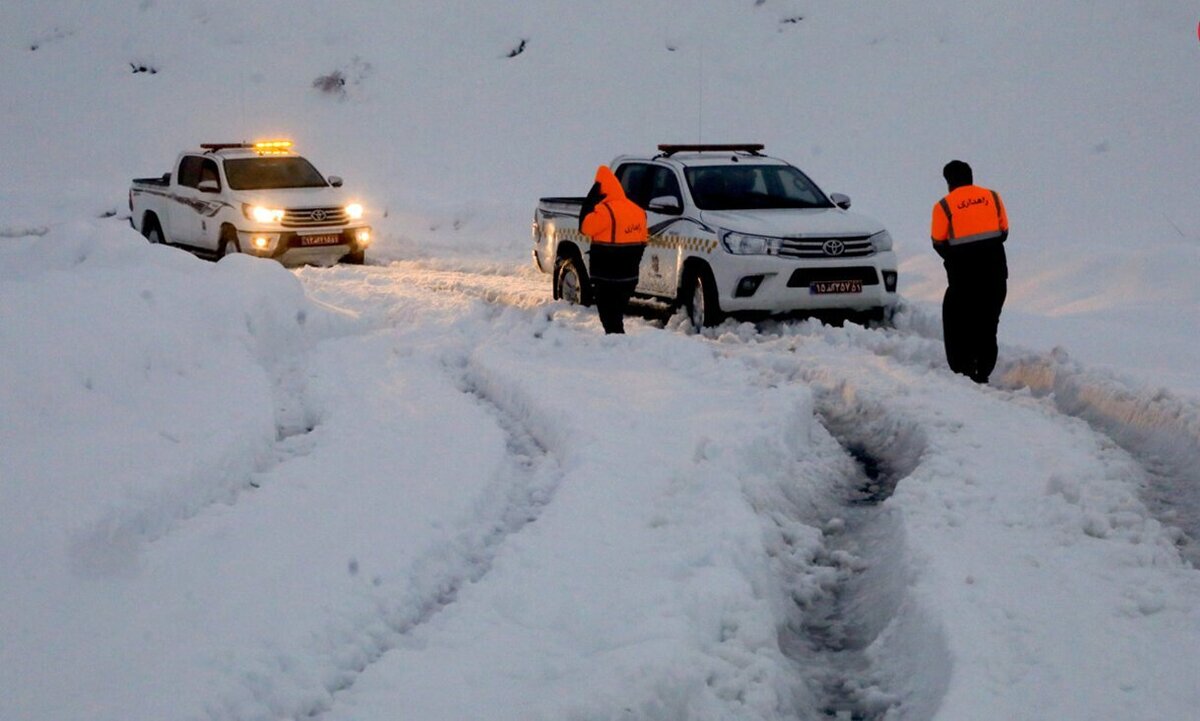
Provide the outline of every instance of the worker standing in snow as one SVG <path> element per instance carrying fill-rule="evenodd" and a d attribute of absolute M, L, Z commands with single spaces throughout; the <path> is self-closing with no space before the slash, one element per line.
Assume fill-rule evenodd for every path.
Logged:
<path fill-rule="evenodd" d="M 951 370 L 968 376 L 979 384 L 986 384 L 997 360 L 997 329 L 1007 290 L 1007 264 L 1004 246 L 1009 229 L 1006 211 L 999 194 L 990 189 L 974 185 L 972 168 L 964 161 L 954 160 L 944 166 L 943 173 L 949 193 L 933 206 L 931 236 L 934 249 L 944 260 L 948 283 L 943 302 L 943 326 L 946 357 Z"/>
<path fill-rule="evenodd" d="M 595 181 L 584 203 L 580 216 L 580 231 L 591 239 L 589 255 L 589 271 L 593 284 L 595 301 L 600 319 L 606 334 L 624 334 L 623 318 L 629 300 L 638 282 L 640 262 L 647 242 L 646 214 L 640 207 L 627 198 L 618 180 L 607 166 L 601 165 L 596 172 Z"/>

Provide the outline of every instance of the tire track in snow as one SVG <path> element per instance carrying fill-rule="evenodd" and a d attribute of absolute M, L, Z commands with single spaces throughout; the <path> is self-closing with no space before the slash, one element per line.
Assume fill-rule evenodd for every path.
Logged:
<path fill-rule="evenodd" d="M 312 434 L 320 424 L 319 415 L 309 405 L 305 376 L 307 369 L 302 351 L 299 355 L 280 359 L 263 359 L 271 387 L 274 421 L 274 443 L 267 448 L 235 447 L 218 456 L 205 459 L 208 463 L 202 467 L 195 463 L 158 486 L 124 501 L 72 534 L 68 553 L 77 573 L 87 576 L 129 573 L 136 567 L 142 545 L 163 539 L 209 508 L 222 503 L 233 506 L 244 493 L 260 488 L 260 479 L 288 460 L 307 455 L 313 448 Z M 163 436 L 176 443 L 181 441 L 163 432 Z"/>
<path fill-rule="evenodd" d="M 1156 520 L 1177 531 L 1176 542 L 1182 556 L 1194 566 L 1200 568 L 1200 404 L 1177 397 L 1165 389 L 1145 387 L 1103 371 L 1089 369 L 1072 360 L 1061 349 L 1042 354 L 1004 347 L 990 385 L 995 389 L 1015 394 L 1030 393 L 1042 400 L 1050 412 L 1080 420 L 1129 454 L 1139 465 L 1145 474 L 1140 497 Z M 940 324 L 924 314 L 912 311 L 899 317 L 897 329 L 828 328 L 811 323 L 767 322 L 758 335 L 739 336 L 745 342 L 815 336 L 833 345 L 867 351 L 909 367 L 944 373 L 948 377 L 956 377 L 945 366 L 942 342 L 935 332 Z"/>
<path fill-rule="evenodd" d="M 918 467 L 927 443 L 921 426 L 888 411 L 883 405 L 863 400 L 845 385 L 818 388 L 815 408 L 821 423 L 846 455 L 845 475 L 835 482 L 835 492 L 829 506 L 798 520 L 822 529 L 823 542 L 810 567 L 793 570 L 808 577 L 794 596 L 799 614 L 780 639 L 785 653 L 796 663 L 819 704 L 819 712 L 828 718 L 861 721 L 892 719 L 919 721 L 932 718 L 949 683 L 951 660 L 937 628 L 907 606 L 910 571 L 899 516 L 884 504 L 901 481 Z M 920 656 L 896 651 L 895 646 L 913 646 L 919 636 L 927 646 Z M 885 667 L 875 659 L 881 656 L 892 659 Z"/>
<path fill-rule="evenodd" d="M 365 619 L 353 630 L 330 631 L 343 638 L 340 646 L 324 656 L 329 668 L 320 688 L 313 691 L 305 704 L 289 708 L 285 699 L 259 695 L 257 703 L 287 717 L 320 719 L 333 708 L 339 695 L 353 687 L 360 675 L 382 659 L 408 635 L 455 602 L 462 588 L 480 581 L 490 572 L 494 559 L 505 541 L 535 521 L 552 499 L 563 476 L 554 455 L 529 422 L 488 385 L 484 373 L 464 356 L 446 363 L 446 369 L 463 393 L 474 398 L 492 414 L 506 437 L 507 462 L 494 479 L 489 492 L 476 505 L 483 513 L 434 553 L 415 562 L 404 598 L 376 598 L 377 616 Z M 352 663 L 339 665 L 339 659 L 353 659 Z"/>
<path fill-rule="evenodd" d="M 1059 413 L 1082 420 L 1131 455 L 1146 472 L 1141 497 L 1157 520 L 1179 531 L 1177 543 L 1183 556 L 1200 568 L 1200 407 L 1162 390 L 1140 387 L 1074 363 L 1058 351 L 1039 355 L 1003 347 L 992 385 L 1011 392 L 1030 391 Z M 939 318 L 910 307 L 897 315 L 894 329 L 869 329 L 856 326 L 829 328 L 816 321 L 766 321 L 729 332 L 729 326 L 705 331 L 705 336 L 736 337 L 746 343 L 793 337 L 820 337 L 835 345 L 843 345 L 890 358 L 903 365 L 951 374 L 945 366 Z M 462 270 L 427 268 L 415 262 L 412 270 L 401 270 L 405 277 L 430 290 L 462 293 L 494 306 L 526 309 L 551 303 L 535 280 L 497 272 L 479 273 Z M 522 285 L 519 290 L 506 289 L 505 277 Z"/>

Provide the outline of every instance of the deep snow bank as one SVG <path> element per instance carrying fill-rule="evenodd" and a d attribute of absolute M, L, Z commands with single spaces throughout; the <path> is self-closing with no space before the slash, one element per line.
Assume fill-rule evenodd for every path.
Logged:
<path fill-rule="evenodd" d="M 71 644 L 72 626 L 87 619 L 59 617 L 46 603 L 87 599 L 89 586 L 138 575 L 146 545 L 211 504 L 229 501 L 251 486 L 253 474 L 269 464 L 277 438 L 314 422 L 295 394 L 304 377 L 291 367 L 315 340 L 350 321 L 308 300 L 297 280 L 280 266 L 240 257 L 213 265 L 176 250 L 148 245 L 124 225 L 108 221 L 71 224 L 40 235 L 0 240 L 0 558 L 0 604 L 4 609 L 6 637 L 0 659 L 5 679 L 27 679 L 10 687 L 5 703 L 22 709 L 22 698 L 38 698 L 38 643 L 47 639 L 45 624 L 62 623 L 63 643 Z M 25 631 L 9 635 L 18 623 Z"/>

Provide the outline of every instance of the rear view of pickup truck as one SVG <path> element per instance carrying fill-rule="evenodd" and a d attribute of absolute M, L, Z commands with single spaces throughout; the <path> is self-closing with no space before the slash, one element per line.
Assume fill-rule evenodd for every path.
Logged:
<path fill-rule="evenodd" d="M 662 145 L 655 156 L 619 156 L 610 164 L 629 198 L 646 210 L 651 237 L 641 263 L 637 295 L 685 308 L 694 327 L 717 325 L 726 315 L 831 314 L 875 320 L 885 319 L 897 303 L 897 262 L 889 232 L 876 220 L 848 211 L 851 199 L 841 194 L 827 195 L 799 169 L 762 153 L 762 145 Z M 577 230 L 582 197 L 547 197 L 538 202 L 533 225 L 535 267 L 551 275 L 554 297 L 587 305 L 591 300 L 588 259 L 590 241 Z"/>
<path fill-rule="evenodd" d="M 157 178 L 134 179 L 129 193 L 130 221 L 134 228 L 152 242 L 178 245 L 203 256 L 218 257 L 239 252 L 277 259 L 286 265 L 350 263 L 362 263 L 372 239 L 371 228 L 363 221 L 364 206 L 345 195 L 340 177 L 324 178 L 308 160 L 294 152 L 289 141 L 271 141 L 256 143 L 202 144 L 199 150 L 181 153 L 172 172 Z"/>

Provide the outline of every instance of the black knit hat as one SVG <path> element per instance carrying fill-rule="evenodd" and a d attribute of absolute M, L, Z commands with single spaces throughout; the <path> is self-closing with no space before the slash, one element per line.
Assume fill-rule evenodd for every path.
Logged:
<path fill-rule="evenodd" d="M 971 168 L 966 162 L 959 160 L 952 160 L 944 166 L 943 173 L 944 178 L 951 189 L 967 185 L 973 185 L 973 173 Z"/>

